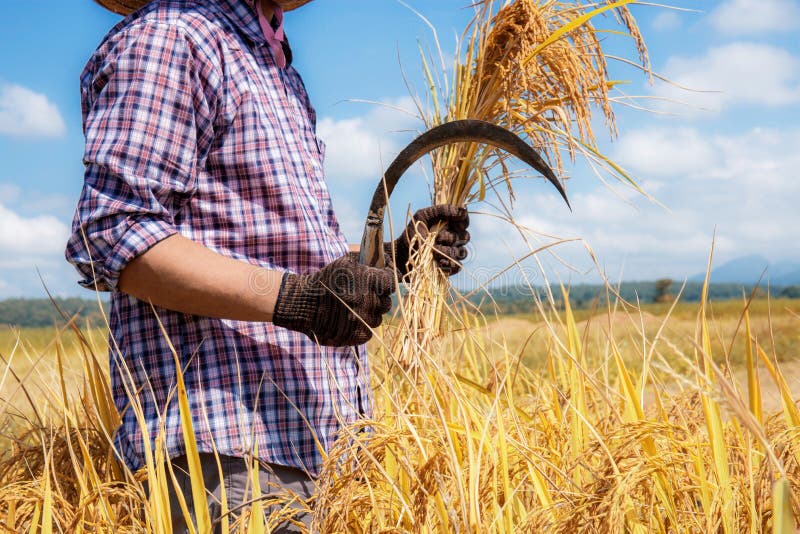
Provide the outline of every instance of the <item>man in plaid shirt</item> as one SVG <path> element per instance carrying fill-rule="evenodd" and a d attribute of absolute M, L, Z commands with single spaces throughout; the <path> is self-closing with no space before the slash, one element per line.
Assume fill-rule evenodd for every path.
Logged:
<path fill-rule="evenodd" d="M 315 134 L 315 115 L 299 75 L 291 66 L 291 50 L 283 33 L 283 11 L 297 8 L 310 0 L 96 0 L 125 17 L 104 39 L 81 75 L 82 108 L 86 141 L 84 183 L 66 252 L 67 259 L 80 271 L 83 287 L 111 292 L 111 376 L 114 397 L 123 421 L 114 438 L 123 459 L 132 470 L 143 467 L 146 449 L 161 432 L 185 497 L 192 509 L 178 404 L 175 398 L 176 370 L 170 344 L 174 346 L 183 369 L 208 495 L 212 518 L 219 515 L 220 482 L 214 452 L 220 455 L 230 507 L 247 501 L 247 461 L 259 460 L 264 488 L 275 484 L 309 497 L 322 460 L 318 447 L 328 450 L 342 425 L 370 414 L 370 386 L 365 344 L 389 308 L 396 281 L 406 275 L 410 238 L 420 225 L 443 224 L 437 244 L 440 268 L 455 274 L 466 254 L 468 216 L 465 210 L 440 206 L 419 211 L 401 237 L 386 246 L 393 264 L 382 270 L 359 265 L 334 216 L 323 172 L 324 145 Z M 187 530 L 173 494 L 174 531 Z M 130 402 L 141 406 L 141 421 Z"/>

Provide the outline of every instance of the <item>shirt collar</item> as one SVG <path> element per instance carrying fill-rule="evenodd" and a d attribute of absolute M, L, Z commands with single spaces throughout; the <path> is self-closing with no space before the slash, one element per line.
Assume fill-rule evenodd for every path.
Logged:
<path fill-rule="evenodd" d="M 291 62 L 291 53 L 283 29 L 283 14 L 278 4 L 274 5 L 276 18 L 278 23 L 277 28 L 273 28 L 260 12 L 260 7 L 255 3 L 261 0 L 217 0 L 223 12 L 248 40 L 259 46 L 269 46 L 276 63 L 283 68 Z"/>
<path fill-rule="evenodd" d="M 262 30 L 253 0 L 217 0 L 223 12 L 240 31 L 252 42 L 259 45 L 263 45 L 268 42 Z"/>

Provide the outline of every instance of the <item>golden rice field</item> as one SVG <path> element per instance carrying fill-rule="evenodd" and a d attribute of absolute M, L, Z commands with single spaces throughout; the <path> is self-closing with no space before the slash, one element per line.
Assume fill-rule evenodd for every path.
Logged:
<path fill-rule="evenodd" d="M 797 354 L 776 354 L 782 336 L 798 331 L 800 301 L 715 303 L 715 316 L 698 304 L 680 304 L 669 315 L 652 306 L 602 311 L 577 319 L 570 309 L 546 312 L 540 317 L 485 318 L 467 313 L 447 316 L 448 333 L 437 340 L 434 353 L 413 346 L 415 365 L 401 364 L 394 344 L 403 320 L 396 319 L 371 346 L 376 418 L 363 422 L 370 432 L 351 427 L 327 459 L 316 502 L 311 503 L 319 532 L 794 532 L 800 485 L 800 420 Z M 104 366 L 104 340 L 99 331 L 80 342 L 76 334 L 39 331 L 14 333 L 5 328 L 0 351 L 9 364 L 2 374 L 4 449 L 0 471 L 0 523 L 12 532 L 82 531 L 164 532 L 164 504 L 155 493 L 146 501 L 142 478 L 168 483 L 163 468 L 131 475 L 115 462 L 105 435 L 113 424 Z M 262 524 L 244 517 L 241 532 L 269 532 L 269 518 Z"/>
<path fill-rule="evenodd" d="M 585 342 L 594 350 L 600 350 L 606 342 L 607 332 L 612 328 L 626 362 L 634 365 L 640 356 L 642 343 L 654 338 L 662 327 L 671 341 L 684 354 L 691 353 L 699 303 L 679 302 L 673 307 L 668 303 L 646 303 L 636 307 L 619 306 L 611 315 L 605 309 L 585 308 L 574 310 L 574 316 Z M 773 299 L 759 298 L 749 304 L 752 333 L 758 339 L 767 339 L 793 391 L 800 396 L 800 333 L 797 316 L 800 312 L 800 301 L 792 299 Z M 77 336 L 71 329 L 64 330 L 57 336 L 56 328 L 16 328 L 11 325 L 0 325 L 0 353 L 4 358 L 13 353 L 27 355 L 12 362 L 15 373 L 29 384 L 49 382 L 57 372 L 57 363 L 52 356 L 56 339 L 69 351 L 78 349 Z M 487 353 L 498 358 L 506 351 L 520 356 L 522 365 L 535 369 L 543 369 L 547 362 L 549 348 L 545 323 L 537 313 L 495 316 L 485 318 L 480 332 L 488 341 Z M 743 304 L 736 300 L 709 303 L 709 310 L 714 326 L 714 334 L 711 341 L 715 354 L 727 353 L 735 376 L 741 378 L 746 357 L 743 344 L 729 344 L 740 326 Z M 92 343 L 103 369 L 108 368 L 104 357 L 107 345 L 106 333 L 101 329 L 84 327 L 80 330 Z M 83 365 L 71 358 L 65 365 L 66 381 L 76 383 L 82 379 Z M 13 397 L 13 404 L 27 413 L 28 400 L 23 396 L 8 394 L 18 388 L 9 381 L 2 393 L 5 400 Z M 673 370 L 689 371 L 688 362 L 669 351 L 660 350 Z M 766 383 L 764 395 L 769 406 L 777 408 L 780 400 L 775 390 Z M 377 348 L 380 343 L 373 341 L 371 349 Z M 32 355 L 46 355 L 40 359 Z"/>

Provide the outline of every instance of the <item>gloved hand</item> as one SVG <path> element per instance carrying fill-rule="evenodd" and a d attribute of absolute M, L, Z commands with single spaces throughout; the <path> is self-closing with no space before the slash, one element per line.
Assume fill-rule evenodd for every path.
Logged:
<path fill-rule="evenodd" d="M 467 256 L 466 244 L 471 240 L 467 229 L 469 225 L 469 218 L 467 209 L 449 205 L 436 205 L 419 210 L 414 215 L 402 235 L 392 242 L 383 244 L 387 265 L 394 266 L 400 280 L 409 273 L 408 261 L 411 255 L 411 245 L 417 233 L 423 241 L 427 237 L 430 229 L 441 223 L 445 226 L 438 232 L 434 246 L 434 258 L 438 266 L 446 275 L 451 276 L 461 271 L 461 263 Z"/>
<path fill-rule="evenodd" d="M 382 316 L 391 309 L 391 295 L 396 289 L 394 275 L 391 270 L 374 268 L 360 265 L 357 254 L 351 253 L 336 260 L 317 272 L 309 275 L 284 274 L 273 316 L 273 323 L 278 326 L 303 333 L 321 345 L 342 347 L 359 345 L 368 341 L 372 336 L 370 329 L 378 327 L 382 321 Z"/>

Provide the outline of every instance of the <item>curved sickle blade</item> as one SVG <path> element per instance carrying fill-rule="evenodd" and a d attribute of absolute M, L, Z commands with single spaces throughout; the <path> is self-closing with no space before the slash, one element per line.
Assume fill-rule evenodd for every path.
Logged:
<path fill-rule="evenodd" d="M 552 170 L 546 163 L 539 153 L 513 132 L 491 123 L 478 120 L 462 120 L 451 122 L 435 127 L 419 136 L 400 153 L 389 167 L 374 194 L 367 219 L 361 245 L 360 263 L 380 268 L 385 265 L 383 254 L 383 219 L 387 201 L 403 174 L 419 159 L 432 151 L 445 145 L 466 142 L 485 144 L 501 149 L 515 156 L 541 174 L 556 188 L 569 207 L 569 202 L 564 189 Z"/>

